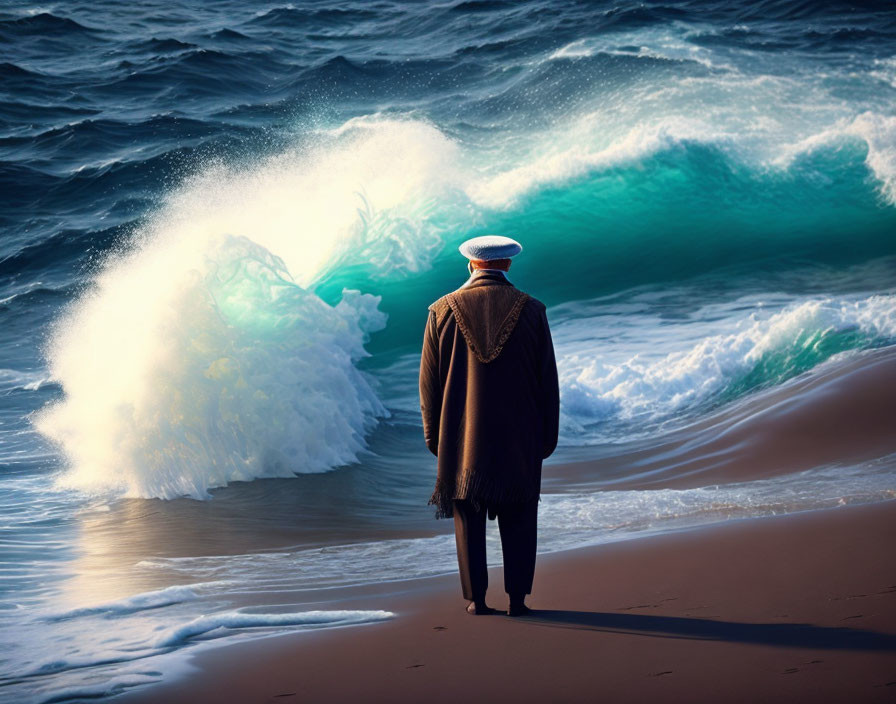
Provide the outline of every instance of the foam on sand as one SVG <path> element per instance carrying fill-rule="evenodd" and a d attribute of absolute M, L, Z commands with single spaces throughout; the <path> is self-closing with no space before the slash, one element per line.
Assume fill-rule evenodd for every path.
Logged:
<path fill-rule="evenodd" d="M 392 612 L 380 610 L 314 610 L 289 613 L 255 613 L 236 611 L 223 612 L 200 617 L 166 632 L 155 643 L 156 648 L 176 647 L 189 639 L 209 634 L 220 629 L 252 628 L 282 626 L 328 627 L 359 624 L 387 620 L 395 617 Z"/>
<path fill-rule="evenodd" d="M 176 585 L 161 589 L 138 594 L 118 600 L 96 605 L 76 608 L 47 615 L 47 620 L 61 620 L 77 618 L 83 616 L 127 614 L 143 610 L 156 608 L 194 600 L 200 597 L 196 590 L 208 584 L 192 584 L 188 585 Z"/>

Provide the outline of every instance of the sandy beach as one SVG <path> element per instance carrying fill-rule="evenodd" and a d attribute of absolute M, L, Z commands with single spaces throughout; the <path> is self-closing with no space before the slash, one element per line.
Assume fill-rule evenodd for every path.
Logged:
<path fill-rule="evenodd" d="M 340 602 L 396 612 L 394 621 L 358 627 L 285 635 L 200 651 L 189 659 L 189 673 L 121 696 L 121 702 L 432 702 L 468 701 L 521 702 L 827 702 L 892 701 L 896 693 L 896 566 L 891 555 L 896 533 L 896 502 L 888 502 L 720 524 L 699 529 L 541 556 L 530 602 L 534 614 L 516 620 L 503 615 L 475 617 L 464 614 L 456 576 L 403 582 L 321 596 L 321 608 L 340 608 Z M 499 568 L 490 571 L 490 600 L 495 607 L 507 607 Z"/>

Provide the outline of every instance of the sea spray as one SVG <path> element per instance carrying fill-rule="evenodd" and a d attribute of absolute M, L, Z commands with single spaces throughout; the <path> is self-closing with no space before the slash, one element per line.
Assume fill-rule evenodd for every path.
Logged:
<path fill-rule="evenodd" d="M 109 260 L 86 293 L 58 321 L 47 352 L 51 373 L 66 395 L 35 418 L 39 430 L 61 446 L 70 466 L 61 483 L 88 490 L 111 490 L 138 497 L 207 496 L 207 490 L 233 481 L 324 471 L 356 460 L 376 419 L 388 414 L 357 367 L 370 333 L 383 328 L 387 317 L 377 309 L 378 297 L 346 289 L 335 306 L 322 300 L 312 285 L 332 265 L 350 266 L 359 251 L 368 266 L 381 262 L 385 269 L 425 266 L 440 235 L 412 212 L 449 187 L 451 143 L 433 128 L 420 123 L 341 133 L 324 146 L 282 156 L 243 172 L 214 167 L 172 195 L 158 216 L 136 236 L 134 248 Z"/>
<path fill-rule="evenodd" d="M 64 448 L 73 468 L 62 479 L 65 485 L 89 489 L 116 489 L 130 496 L 205 496 L 209 488 L 262 476 L 290 476 L 297 472 L 317 472 L 354 461 L 374 420 L 387 414 L 363 375 L 353 364 L 365 355 L 364 336 L 384 326 L 386 317 L 376 310 L 377 298 L 348 290 L 335 308 L 291 281 L 280 260 L 245 238 L 223 236 L 205 258 L 204 274 L 194 273 L 134 325 L 144 328 L 136 341 L 108 340 L 97 346 L 98 328 L 118 322 L 104 313 L 108 298 L 101 295 L 82 300 L 77 316 L 56 340 L 54 371 L 65 383 L 66 398 L 40 415 L 37 426 Z"/>

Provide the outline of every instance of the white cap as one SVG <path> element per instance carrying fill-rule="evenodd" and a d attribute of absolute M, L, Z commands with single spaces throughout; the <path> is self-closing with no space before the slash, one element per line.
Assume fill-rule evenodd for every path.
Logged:
<path fill-rule="evenodd" d="M 510 258 L 522 252 L 522 246 L 511 238 L 495 235 L 487 235 L 470 239 L 461 244 L 459 248 L 460 253 L 468 259 L 485 261 Z"/>

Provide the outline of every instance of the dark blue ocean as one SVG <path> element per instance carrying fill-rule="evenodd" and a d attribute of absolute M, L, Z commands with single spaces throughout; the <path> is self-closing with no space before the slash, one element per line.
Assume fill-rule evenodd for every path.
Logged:
<path fill-rule="evenodd" d="M 333 587 L 440 574 L 454 569 L 452 526 L 427 507 L 436 469 L 422 442 L 416 384 L 426 305 L 466 280 L 461 241 L 493 232 L 522 242 L 509 279 L 547 304 L 561 378 L 561 445 L 547 467 L 538 548 L 545 552 L 718 521 L 896 498 L 896 442 L 736 477 L 711 469 L 747 456 L 749 443 L 716 448 L 716 439 L 768 422 L 768 412 L 830 382 L 830 414 L 855 370 L 889 358 L 896 342 L 896 13 L 888 3 L 495 1 L 389 2 L 8 2 L 0 13 L 0 701 L 58 701 L 105 696 L 160 679 L 191 649 L 292 629 L 363 623 L 392 617 L 321 598 Z M 605 463 L 572 484 L 550 467 L 596 458 Z M 501 562 L 496 536 L 490 533 L 491 560 Z"/>

